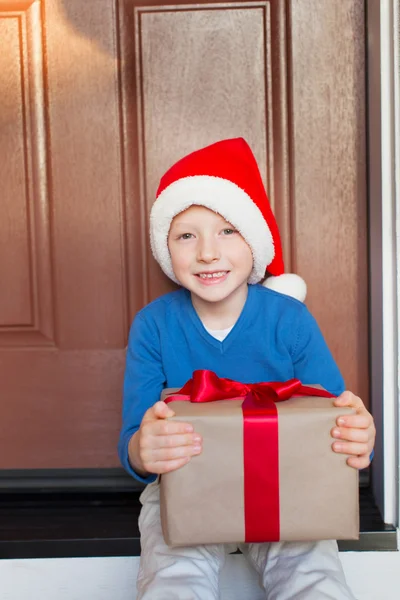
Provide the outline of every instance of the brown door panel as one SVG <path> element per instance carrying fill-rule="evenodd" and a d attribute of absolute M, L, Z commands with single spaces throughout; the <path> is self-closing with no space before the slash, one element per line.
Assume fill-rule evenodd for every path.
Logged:
<path fill-rule="evenodd" d="M 120 422 L 122 380 L 129 322 L 143 305 L 172 287 L 150 255 L 147 220 L 159 177 L 171 163 L 186 152 L 225 137 L 243 135 L 254 149 L 281 231 L 287 270 L 297 271 L 309 284 L 308 305 L 318 320 L 349 387 L 368 401 L 368 376 L 364 12 L 363 0 L 240 2 L 160 5 L 129 0 L 0 1 L 0 176 L 2 183 L 0 202 L 0 423 L 0 469 L 96 468 L 118 466 L 116 447 Z"/>

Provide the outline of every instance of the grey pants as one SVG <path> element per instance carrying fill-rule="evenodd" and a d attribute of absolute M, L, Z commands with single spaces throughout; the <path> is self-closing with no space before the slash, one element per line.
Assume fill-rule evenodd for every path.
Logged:
<path fill-rule="evenodd" d="M 219 575 L 227 554 L 239 548 L 258 574 L 268 600 L 356 600 L 346 583 L 340 560 L 336 541 L 325 541 L 308 543 L 288 542 L 279 542 L 259 544 L 240 544 L 236 546 L 221 544 L 172 549 L 165 544 L 161 530 L 159 498 L 159 485 L 155 483 L 148 486 L 141 495 L 142 508 L 139 520 L 142 549 L 137 583 L 138 593 L 137 600 L 219 600 Z"/>

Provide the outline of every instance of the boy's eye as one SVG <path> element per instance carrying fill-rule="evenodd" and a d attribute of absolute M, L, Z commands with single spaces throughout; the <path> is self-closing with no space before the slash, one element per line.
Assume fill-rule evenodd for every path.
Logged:
<path fill-rule="evenodd" d="M 223 230 L 223 234 L 226 235 L 231 235 L 237 232 L 236 231 L 236 230 L 232 228 L 227 228 Z"/>
<path fill-rule="evenodd" d="M 193 234 L 189 233 L 183 233 L 185 234 L 181 234 L 178 239 L 182 239 L 184 240 L 191 239 L 193 236 Z"/>

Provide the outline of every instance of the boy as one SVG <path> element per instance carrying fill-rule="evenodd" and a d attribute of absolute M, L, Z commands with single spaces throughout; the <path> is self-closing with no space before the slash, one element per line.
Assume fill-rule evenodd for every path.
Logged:
<path fill-rule="evenodd" d="M 166 404 L 158 401 L 163 387 L 182 387 L 196 369 L 211 369 L 218 375 L 243 382 L 282 381 L 295 377 L 305 383 L 318 383 L 339 397 L 335 401 L 336 406 L 354 406 L 358 414 L 339 418 L 332 431 L 334 451 L 349 454 L 348 465 L 359 469 L 368 466 L 375 435 L 373 420 L 360 399 L 345 390 L 342 377 L 314 320 L 301 300 L 305 297 L 305 284 L 298 276 L 284 273 L 279 234 L 254 156 L 243 138 L 222 141 L 185 156 L 163 176 L 151 214 L 151 241 L 153 254 L 167 275 L 182 286 L 179 290 L 161 297 L 137 313 L 130 334 L 124 388 L 123 423 L 119 447 L 121 462 L 127 471 L 142 482 L 150 483 L 141 496 L 142 509 L 139 521 L 142 549 L 138 581 L 138 600 L 213 600 L 219 598 L 218 579 L 227 552 L 237 549 L 223 544 L 175 549 L 166 546 L 161 533 L 157 475 L 182 467 L 201 452 L 202 440 L 189 424 L 167 421 L 174 413 Z M 259 573 L 261 582 L 270 600 L 355 599 L 346 584 L 339 560 L 336 541 L 313 543 L 239 544 L 240 548 Z M 268 271 L 269 276 L 264 286 L 258 285 Z"/>

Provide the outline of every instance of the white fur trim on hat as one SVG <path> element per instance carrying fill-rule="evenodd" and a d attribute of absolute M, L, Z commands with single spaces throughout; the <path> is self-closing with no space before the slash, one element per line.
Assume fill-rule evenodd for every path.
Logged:
<path fill-rule="evenodd" d="M 299 276 L 295 274 L 288 273 L 277 276 L 270 276 L 263 282 L 263 286 L 283 294 L 293 297 L 302 302 L 306 299 L 307 287 L 305 281 Z"/>
<path fill-rule="evenodd" d="M 172 267 L 168 246 L 168 236 L 172 220 L 175 216 L 193 205 L 198 205 L 206 207 L 221 215 L 239 231 L 252 250 L 253 258 L 253 270 L 249 279 L 249 283 L 257 283 L 264 277 L 267 266 L 271 263 L 275 253 L 272 235 L 265 219 L 257 206 L 246 192 L 230 180 L 206 175 L 184 177 L 175 181 L 161 192 L 152 207 L 150 217 L 150 237 L 153 254 L 167 276 L 177 283 Z"/>

